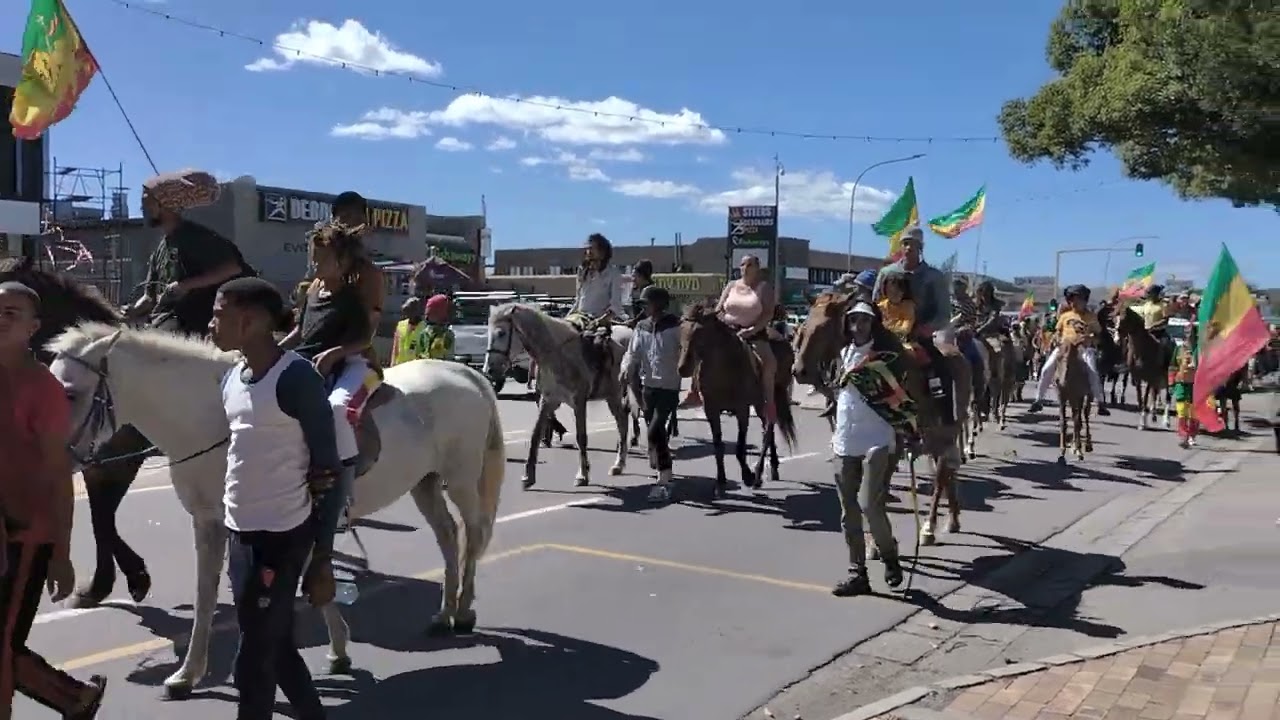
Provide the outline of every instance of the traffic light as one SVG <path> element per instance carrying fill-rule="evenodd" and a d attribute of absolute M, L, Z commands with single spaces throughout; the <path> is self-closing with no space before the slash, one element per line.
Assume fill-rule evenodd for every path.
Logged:
<path fill-rule="evenodd" d="M 1048 306 L 1050 313 L 1057 313 L 1059 305 L 1058 304 L 1058 300 L 1056 298 L 1049 300 Z"/>
<path fill-rule="evenodd" d="M 1134 251 L 1135 257 L 1140 258 L 1144 256 L 1144 244 L 1140 242 L 1136 244 Z"/>

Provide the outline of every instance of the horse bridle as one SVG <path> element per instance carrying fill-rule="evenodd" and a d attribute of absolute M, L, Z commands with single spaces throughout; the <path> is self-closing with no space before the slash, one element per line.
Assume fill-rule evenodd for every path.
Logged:
<path fill-rule="evenodd" d="M 91 399 L 91 406 L 85 417 L 72 432 L 68 441 L 67 451 L 81 467 L 100 466 L 131 459 L 149 457 L 161 452 L 153 444 L 143 450 L 107 457 L 99 457 L 96 453 L 96 441 L 91 441 L 88 454 L 81 457 L 76 448 L 85 437 L 97 438 L 105 427 L 111 430 L 110 436 L 114 436 L 120 429 L 116 416 L 114 402 L 109 383 L 108 354 L 123 332 L 118 330 L 110 339 L 101 359 L 95 365 L 78 356 L 59 352 L 54 357 L 73 362 L 93 373 L 97 378 Z M 227 444 L 231 440 L 229 436 L 208 447 L 178 460 L 172 461 L 161 467 L 170 467 L 193 460 Z"/>

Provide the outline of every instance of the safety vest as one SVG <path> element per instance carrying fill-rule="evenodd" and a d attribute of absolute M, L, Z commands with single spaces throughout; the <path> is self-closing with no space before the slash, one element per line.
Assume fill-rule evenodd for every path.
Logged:
<path fill-rule="evenodd" d="M 415 335 L 422 329 L 423 323 L 419 323 L 411 328 L 409 320 L 405 319 L 398 322 L 395 329 L 395 355 L 392 360 L 393 366 L 417 359 L 417 355 L 413 340 Z"/>

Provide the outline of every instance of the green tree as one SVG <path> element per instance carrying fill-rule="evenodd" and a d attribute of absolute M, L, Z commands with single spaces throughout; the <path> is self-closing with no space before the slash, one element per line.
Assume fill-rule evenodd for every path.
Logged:
<path fill-rule="evenodd" d="M 1056 167 L 1077 170 L 1087 165 L 1092 152 L 1110 149 L 1121 161 L 1129 178 L 1167 182 L 1183 199 L 1224 198 L 1238 207 L 1265 205 L 1280 209 L 1280 0 L 1069 0 L 1050 29 L 1046 58 L 1057 75 L 1030 98 L 1008 101 L 998 117 L 1011 156 L 1028 164 L 1047 160 Z"/>

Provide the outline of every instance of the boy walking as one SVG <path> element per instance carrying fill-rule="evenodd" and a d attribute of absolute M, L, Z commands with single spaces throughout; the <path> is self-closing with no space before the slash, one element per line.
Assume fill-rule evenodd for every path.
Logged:
<path fill-rule="evenodd" d="M 415 337 L 415 359 L 451 360 L 454 355 L 455 336 L 450 326 L 450 304 L 448 296 L 435 294 L 427 301 L 425 307 L 425 322 Z"/>
<path fill-rule="evenodd" d="M 300 720 L 320 720 L 326 716 L 309 671 L 298 650 L 294 634 L 294 605 L 300 580 L 317 532 L 312 510 L 332 488 L 340 467 L 332 413 L 324 381 L 310 362 L 294 352 L 280 349 L 273 335 L 286 313 L 282 296 L 269 282 L 256 278 L 241 278 L 224 284 L 217 293 L 210 329 L 215 344 L 222 350 L 242 352 L 244 360 L 229 371 L 222 382 L 224 404 L 231 431 L 224 499 L 226 525 L 230 532 L 229 574 L 232 580 L 241 643 L 235 662 L 235 682 L 239 695 L 237 720 L 271 720 L 278 686 Z"/>
<path fill-rule="evenodd" d="M 0 600 L 0 720 L 11 719 L 14 692 L 20 692 L 65 718 L 87 720 L 96 716 L 105 691 L 105 678 L 94 675 L 88 685 L 58 670 L 25 645 L 46 584 L 53 602 L 61 602 L 72 592 L 75 580 L 69 554 L 74 506 L 72 465 L 67 451 L 72 412 L 64 389 L 51 372 L 32 355 L 30 343 L 39 326 L 40 296 L 26 285 L 14 282 L 0 283 L 0 459 Z"/>
<path fill-rule="evenodd" d="M 680 320 L 669 312 L 670 298 L 668 291 L 656 285 L 651 285 L 642 290 L 642 298 L 648 315 L 636 325 L 628 353 L 629 361 L 628 376 L 640 378 L 646 421 L 650 466 L 657 471 L 657 483 L 650 492 L 649 501 L 657 503 L 667 503 L 671 497 L 672 459 L 669 447 L 668 427 L 680 401 L 679 394 L 681 379 L 678 369 L 681 349 Z"/>

